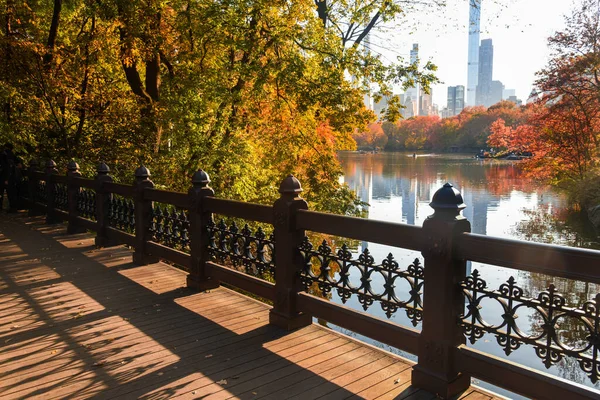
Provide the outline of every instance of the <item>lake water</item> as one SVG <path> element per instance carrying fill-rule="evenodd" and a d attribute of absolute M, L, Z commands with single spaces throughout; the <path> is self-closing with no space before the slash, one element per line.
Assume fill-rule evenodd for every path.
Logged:
<path fill-rule="evenodd" d="M 471 222 L 472 232 L 493 236 L 524 239 L 536 239 L 561 244 L 575 244 L 590 247 L 598 247 L 597 237 L 587 231 L 582 233 L 567 227 L 553 216 L 562 216 L 567 205 L 565 197 L 546 187 L 538 187 L 521 175 L 518 162 L 473 159 L 472 155 L 448 154 L 443 155 L 395 153 L 363 154 L 342 151 L 339 156 L 344 172 L 343 180 L 368 205 L 366 218 L 421 226 L 426 217 L 434 212 L 428 205 L 434 193 L 448 181 L 460 190 L 467 207 L 462 213 Z M 576 282 L 489 265 L 469 262 L 468 272 L 477 269 L 491 288 L 496 289 L 512 275 L 527 294 L 535 296 L 552 282 L 575 306 L 585 299 L 592 299 L 600 290 L 596 285 Z M 600 390 L 600 386 L 592 384 L 574 359 L 566 358 L 548 370 L 544 366 L 531 347 L 523 346 L 508 357 L 514 361 Z M 364 242 L 354 245 L 354 255 L 367 247 L 377 262 L 381 262 L 390 251 L 402 267 L 406 267 L 416 258 L 422 259 L 421 253 Z M 485 335 L 473 347 L 503 358 L 505 354 L 493 335 Z M 524 310 L 519 316 L 519 325 L 522 330 L 532 332 L 539 329 L 539 319 Z M 500 320 L 501 308 L 487 303 L 483 310 L 486 321 L 494 323 Z M 403 310 L 399 310 L 389 319 L 402 325 L 412 326 Z M 512 398 L 520 397 L 481 382 L 479 384 Z M 378 304 L 369 307 L 369 313 L 386 318 Z M 354 295 L 345 305 L 359 310 L 363 309 Z M 415 357 L 378 343 L 386 349 L 413 359 Z M 333 294 L 333 301 L 339 302 L 337 295 Z M 374 286 L 384 283 L 373 281 Z"/>

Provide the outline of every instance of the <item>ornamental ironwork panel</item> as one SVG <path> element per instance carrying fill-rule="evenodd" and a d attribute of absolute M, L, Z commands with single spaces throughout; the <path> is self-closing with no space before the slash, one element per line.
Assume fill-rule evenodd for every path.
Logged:
<path fill-rule="evenodd" d="M 34 198 L 35 202 L 41 203 L 43 204 L 47 204 L 47 200 L 46 183 L 45 181 L 38 181 L 34 192 Z"/>
<path fill-rule="evenodd" d="M 96 219 L 96 194 L 94 190 L 89 189 L 85 188 L 81 188 L 77 194 L 77 205 L 78 215 L 84 218 L 95 221 Z"/>
<path fill-rule="evenodd" d="M 65 211 L 68 211 L 68 188 L 66 184 L 60 183 L 55 183 L 54 200 L 54 204 L 55 208 Z"/>
<path fill-rule="evenodd" d="M 316 250 L 306 236 L 299 250 L 303 260 L 303 267 L 300 273 L 300 279 L 306 291 L 312 288 L 318 290 L 325 298 L 335 289 L 343 304 L 354 295 L 356 295 L 365 312 L 374 302 L 378 302 L 389 319 L 399 308 L 404 308 L 414 327 L 422 320 L 422 292 L 424 280 L 424 270 L 418 258 L 403 271 L 391 253 L 378 265 L 366 247 L 356 260 L 345 243 L 336 253 L 325 239 Z M 409 284 L 408 298 L 401 299 L 395 288 L 399 280 L 404 280 Z M 378 290 L 371 281 L 375 274 L 379 274 L 384 282 Z M 360 285 L 356 286 L 351 283 L 352 275 L 360 277 Z"/>
<path fill-rule="evenodd" d="M 256 277 L 271 281 L 275 281 L 275 266 L 274 262 L 275 250 L 275 242 L 272 234 L 267 236 L 260 226 L 253 232 L 247 224 L 240 230 L 235 222 L 228 226 L 222 218 L 218 223 L 211 222 L 207 228 L 209 240 L 208 252 L 213 259 L 217 262 Z"/>
<path fill-rule="evenodd" d="M 135 209 L 133 200 L 124 197 L 120 195 L 112 194 L 108 203 L 108 218 L 109 226 L 133 234 L 135 233 Z"/>
<path fill-rule="evenodd" d="M 577 307 L 569 307 L 564 296 L 557 291 L 553 283 L 536 297 L 526 297 L 522 288 L 516 285 L 515 279 L 511 277 L 496 290 L 489 289 L 485 280 L 481 279 L 479 271 L 475 271 L 460 284 L 465 296 L 465 312 L 460 318 L 460 324 L 466 337 L 473 344 L 486 333 L 492 333 L 507 356 L 524 344 L 533 346 L 536 354 L 547 368 L 559 362 L 566 356 L 575 358 L 582 369 L 593 383 L 597 382 L 600 376 L 600 294 L 596 295 L 594 300 L 587 301 Z M 501 322 L 494 324 L 486 322 L 482 316 L 482 308 L 487 308 L 489 301 L 498 303 L 501 308 Z M 520 326 L 518 321 L 519 313 L 529 316 Z M 534 321 L 528 329 L 523 325 L 527 320 Z"/>
<path fill-rule="evenodd" d="M 181 250 L 186 252 L 190 252 L 189 243 L 190 245 L 189 220 L 187 211 L 183 209 L 178 209 L 170 205 L 162 205 L 158 203 L 154 203 L 151 212 L 150 232 L 153 241 L 169 247 Z"/>

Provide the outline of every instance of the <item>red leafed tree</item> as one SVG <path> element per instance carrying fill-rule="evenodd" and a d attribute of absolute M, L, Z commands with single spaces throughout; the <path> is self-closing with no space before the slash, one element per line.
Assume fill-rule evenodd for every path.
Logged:
<path fill-rule="evenodd" d="M 524 169 L 528 175 L 552 183 L 569 191 L 580 204 L 585 203 L 583 192 L 591 180 L 598 179 L 600 172 L 600 69 L 600 3 L 596 0 L 583 0 L 579 9 L 566 19 L 566 27 L 564 31 L 555 33 L 548 41 L 553 54 L 547 66 L 538 73 L 537 87 L 542 95 L 538 103 L 530 107 L 526 122 L 516 127 L 507 126 L 504 120 L 499 119 L 494 122 L 488 143 L 492 146 L 504 147 L 512 151 L 532 151 L 533 157 L 524 163 Z"/>
<path fill-rule="evenodd" d="M 381 123 L 370 123 L 367 127 L 367 129 L 361 132 L 356 132 L 353 136 L 356 142 L 358 147 L 363 147 L 380 148 L 384 147 L 387 142 L 387 137 L 383 131 Z"/>

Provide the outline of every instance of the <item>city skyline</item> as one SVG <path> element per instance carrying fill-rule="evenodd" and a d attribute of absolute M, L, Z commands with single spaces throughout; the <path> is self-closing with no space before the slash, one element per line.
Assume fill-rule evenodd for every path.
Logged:
<path fill-rule="evenodd" d="M 564 27 L 564 15 L 569 13 L 575 1 L 508 0 L 500 2 L 484 1 L 481 10 L 481 27 L 480 40 L 494 39 L 494 75 L 492 79 L 501 81 L 508 90 L 514 89 L 517 97 L 526 100 L 533 87 L 536 73 L 546 65 L 550 51 L 547 46 L 547 38 Z M 437 76 L 443 83 L 432 86 L 434 94 L 433 102 L 441 106 L 446 103 L 447 87 L 461 85 L 468 89 L 468 57 L 469 31 L 470 0 L 464 0 L 452 3 L 445 7 L 443 13 L 417 12 L 411 15 L 414 22 L 407 26 L 403 25 L 386 39 L 388 43 L 393 41 L 396 51 L 381 50 L 385 57 L 391 60 L 399 55 L 409 62 L 408 55 L 413 43 L 419 43 L 420 65 L 432 60 L 438 67 Z M 464 98 L 468 104 L 468 93 Z M 386 44 L 382 43 L 380 47 L 384 48 Z M 398 88 L 396 92 L 403 91 Z"/>

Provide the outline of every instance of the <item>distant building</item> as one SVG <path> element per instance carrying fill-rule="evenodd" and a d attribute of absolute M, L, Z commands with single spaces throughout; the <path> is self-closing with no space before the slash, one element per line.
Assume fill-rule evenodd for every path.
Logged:
<path fill-rule="evenodd" d="M 480 24 L 480 16 L 481 0 L 469 0 L 469 19 L 468 50 L 468 65 L 467 88 L 467 105 L 472 106 L 476 105 L 476 90 L 478 83 L 479 59 Z"/>
<path fill-rule="evenodd" d="M 492 89 L 493 63 L 493 48 L 492 39 L 483 39 L 479 48 L 479 61 L 478 82 L 476 90 L 476 105 L 481 105 L 488 107 L 492 105 L 491 99 Z"/>
<path fill-rule="evenodd" d="M 515 104 L 519 106 L 523 105 L 522 104 L 522 100 L 519 99 L 515 96 L 509 96 L 507 100 L 514 103 Z"/>
<path fill-rule="evenodd" d="M 536 89 L 534 88 L 530 94 L 527 100 L 527 104 L 533 103 L 537 101 L 539 99 L 539 95 Z"/>
<path fill-rule="evenodd" d="M 503 100 L 504 84 L 500 81 L 494 80 L 496 81 L 492 81 L 491 88 L 490 100 L 491 104 L 489 105 L 493 105 Z"/>
<path fill-rule="evenodd" d="M 418 116 L 418 98 L 413 99 L 411 95 L 407 92 L 404 97 L 404 101 L 402 104 L 404 105 L 404 109 L 402 115 L 405 118 L 409 118 L 413 117 Z"/>
<path fill-rule="evenodd" d="M 424 93 L 424 91 L 421 95 L 420 100 L 420 110 L 419 115 L 423 116 L 427 116 L 434 115 L 433 102 L 433 93 L 431 88 L 429 94 Z"/>
<path fill-rule="evenodd" d="M 381 119 L 384 117 L 384 113 L 387 108 L 389 100 L 390 100 L 391 96 L 381 96 L 381 99 L 378 101 L 373 101 L 373 110 L 379 119 Z"/>
<path fill-rule="evenodd" d="M 447 100 L 447 117 L 453 116 L 458 114 L 464 109 L 465 105 L 465 87 L 461 85 L 456 86 L 452 86 L 448 87 Z"/>
<path fill-rule="evenodd" d="M 503 99 L 507 99 L 511 96 L 516 96 L 516 92 L 515 89 L 504 89 L 503 92 Z"/>
<path fill-rule="evenodd" d="M 415 116 L 419 115 L 420 107 L 419 108 L 420 94 L 420 88 L 417 82 L 416 86 L 411 87 L 406 90 L 406 97 L 410 97 L 411 103 L 410 101 L 411 110 L 407 110 L 407 113 L 410 113 L 410 116 Z M 412 45 L 410 53 L 410 63 L 418 65 L 419 58 L 418 57 L 419 45 L 416 43 Z M 408 105 L 405 101 L 404 106 Z"/>

